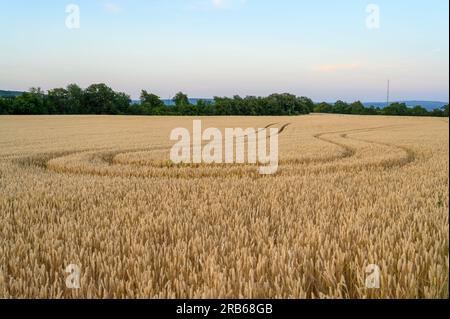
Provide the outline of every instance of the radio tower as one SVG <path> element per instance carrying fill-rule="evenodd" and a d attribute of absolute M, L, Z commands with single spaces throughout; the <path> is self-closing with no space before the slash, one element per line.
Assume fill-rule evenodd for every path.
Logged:
<path fill-rule="evenodd" d="M 389 106 L 390 100 L 390 80 L 388 80 L 387 87 L 387 107 Z"/>

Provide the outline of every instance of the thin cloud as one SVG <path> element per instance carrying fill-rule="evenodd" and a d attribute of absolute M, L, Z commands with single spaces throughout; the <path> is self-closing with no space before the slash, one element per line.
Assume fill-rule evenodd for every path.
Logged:
<path fill-rule="evenodd" d="M 247 0 L 189 0 L 191 1 L 187 1 L 187 5 L 184 7 L 191 10 L 202 10 L 206 11 L 211 10 L 219 10 L 234 9 L 239 8 L 246 4 Z"/>
<path fill-rule="evenodd" d="M 233 6 L 244 5 L 246 2 L 246 0 L 211 0 L 214 7 L 218 9 L 221 9 Z"/>
<path fill-rule="evenodd" d="M 323 64 L 316 67 L 316 70 L 321 71 L 319 72 L 329 73 L 333 72 L 346 71 L 356 70 L 361 68 L 361 65 L 357 63 L 350 63 L 348 64 Z"/>
<path fill-rule="evenodd" d="M 104 8 L 107 12 L 114 13 L 119 13 L 123 10 L 122 9 L 119 5 L 112 3 L 106 3 L 105 5 L 104 3 Z"/>
<path fill-rule="evenodd" d="M 224 6 L 226 2 L 225 0 L 212 0 L 212 2 L 214 6 L 219 8 Z"/>

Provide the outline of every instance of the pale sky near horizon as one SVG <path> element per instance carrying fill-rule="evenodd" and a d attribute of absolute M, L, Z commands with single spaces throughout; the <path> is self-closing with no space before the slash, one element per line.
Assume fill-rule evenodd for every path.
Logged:
<path fill-rule="evenodd" d="M 170 98 L 180 90 L 194 97 L 263 95 L 285 92 L 311 97 L 316 101 L 354 100 L 371 101 L 384 101 L 386 97 L 386 82 L 391 79 L 392 100 L 426 100 L 449 101 L 449 0 L 277 0 L 73 0 L 69 1 L 55 0 L 0 0 L 0 89 L 21 90 L 39 86 L 46 90 L 75 83 L 85 87 L 93 83 L 103 82 L 136 98 L 142 88 L 153 92 L 164 98 Z M 66 28 L 66 7 L 70 3 L 80 7 L 80 29 Z M 368 29 L 366 22 L 367 17 L 366 6 L 372 3 L 378 5 L 380 12 L 380 28 Z"/>

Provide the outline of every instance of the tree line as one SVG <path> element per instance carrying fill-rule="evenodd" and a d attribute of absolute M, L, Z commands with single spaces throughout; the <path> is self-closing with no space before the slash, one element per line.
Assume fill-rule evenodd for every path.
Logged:
<path fill-rule="evenodd" d="M 222 97 L 214 97 L 214 101 L 200 100 L 196 103 L 191 103 L 187 95 L 181 92 L 176 94 L 173 99 L 174 105 L 169 107 L 156 95 L 143 90 L 140 97 L 140 103 L 133 103 L 129 95 L 116 91 L 104 84 L 94 84 L 84 89 L 75 84 L 71 84 L 64 88 L 58 88 L 50 90 L 46 93 L 37 87 L 20 95 L 0 98 L 0 114 L 21 115 L 75 115 L 79 114 L 116 115 L 187 115 L 194 116 L 223 115 L 250 116 L 269 115 L 278 115 L 283 116 L 308 114 L 313 112 L 322 113 L 366 115 L 432 116 L 448 117 L 448 104 L 441 109 L 437 109 L 431 112 L 420 106 L 409 108 L 404 103 L 394 103 L 385 108 L 365 107 L 360 101 L 349 104 L 341 101 L 332 104 L 323 102 L 316 104 L 310 99 L 306 97 L 300 97 L 290 94 L 273 94 L 267 97 L 260 97 L 250 96 L 243 98 L 237 95 L 232 98 Z"/>
<path fill-rule="evenodd" d="M 449 117 L 449 108 L 448 104 L 441 108 L 430 111 L 419 105 L 412 108 L 408 107 L 405 103 L 393 103 L 383 108 L 371 106 L 370 107 L 366 107 L 359 101 L 350 104 L 342 101 L 338 101 L 334 104 L 331 104 L 323 102 L 318 104 L 314 107 L 314 112 L 317 113 L 345 114 L 364 115 L 375 115 L 398 116 L 421 116 L 444 117 Z"/>

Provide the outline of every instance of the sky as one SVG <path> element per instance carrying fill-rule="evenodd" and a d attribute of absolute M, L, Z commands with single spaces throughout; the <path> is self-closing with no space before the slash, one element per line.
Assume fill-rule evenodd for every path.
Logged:
<path fill-rule="evenodd" d="M 391 100 L 432 100 L 449 101 L 449 0 L 223 0 L 39 0 L 0 0 L 0 89 L 13 90 L 26 90 L 32 87 L 40 87 L 46 90 L 75 83 L 85 87 L 93 83 L 105 83 L 116 90 L 126 92 L 136 99 L 143 88 L 164 98 L 171 98 L 178 90 L 195 97 L 264 95 L 287 92 L 311 98 L 316 101 L 385 101 L 387 81 L 391 82 Z"/>

